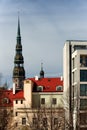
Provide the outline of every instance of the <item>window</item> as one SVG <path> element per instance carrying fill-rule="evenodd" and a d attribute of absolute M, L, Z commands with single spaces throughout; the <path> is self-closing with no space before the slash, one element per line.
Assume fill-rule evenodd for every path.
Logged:
<path fill-rule="evenodd" d="M 18 125 L 17 121 L 15 124 L 16 128 Z"/>
<path fill-rule="evenodd" d="M 21 100 L 21 104 L 23 104 L 23 100 Z"/>
<path fill-rule="evenodd" d="M 80 81 L 85 82 L 87 81 L 87 70 L 80 70 Z"/>
<path fill-rule="evenodd" d="M 56 98 L 52 98 L 52 104 L 54 104 L 55 105 L 57 101 Z"/>
<path fill-rule="evenodd" d="M 76 68 L 75 67 L 75 58 L 73 58 L 72 61 L 72 69 Z"/>
<path fill-rule="evenodd" d="M 43 126 L 47 126 L 47 118 L 43 118 Z"/>
<path fill-rule="evenodd" d="M 57 86 L 56 89 L 56 91 L 62 91 L 62 86 Z"/>
<path fill-rule="evenodd" d="M 58 118 L 54 118 L 54 125 L 57 125 L 58 123 Z"/>
<path fill-rule="evenodd" d="M 33 125 L 37 125 L 37 118 L 33 118 Z"/>
<path fill-rule="evenodd" d="M 87 109 L 87 99 L 80 99 L 80 109 L 82 110 Z"/>
<path fill-rule="evenodd" d="M 16 100 L 16 104 L 18 104 L 18 100 Z"/>
<path fill-rule="evenodd" d="M 22 118 L 22 125 L 26 124 L 26 118 Z"/>
<path fill-rule="evenodd" d="M 38 86 L 37 89 L 37 91 L 43 91 L 43 86 Z"/>
<path fill-rule="evenodd" d="M 80 124 L 83 125 L 87 125 L 87 113 L 80 113 Z"/>
<path fill-rule="evenodd" d="M 45 104 L 45 98 L 41 98 L 41 104 Z"/>
<path fill-rule="evenodd" d="M 8 104 L 9 103 L 9 99 L 8 98 L 4 98 L 3 101 L 3 103 Z"/>
<path fill-rule="evenodd" d="M 87 96 L 87 84 L 80 84 L 80 96 Z"/>
<path fill-rule="evenodd" d="M 29 83 L 29 80 L 26 80 L 26 83 Z"/>
<path fill-rule="evenodd" d="M 82 49 L 80 50 L 84 49 L 83 50 L 87 49 L 87 46 L 85 45 L 74 45 L 74 52 L 75 50 L 79 50 Z"/>
<path fill-rule="evenodd" d="M 19 114 L 16 112 L 15 115 L 16 116 Z"/>
<path fill-rule="evenodd" d="M 80 55 L 80 67 L 87 67 L 87 55 Z"/>

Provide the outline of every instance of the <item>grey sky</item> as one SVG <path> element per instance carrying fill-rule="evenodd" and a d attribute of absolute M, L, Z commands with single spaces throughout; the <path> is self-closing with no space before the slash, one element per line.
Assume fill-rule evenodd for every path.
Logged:
<path fill-rule="evenodd" d="M 62 59 L 63 53 L 63 49 L 64 43 L 65 41 L 70 39 L 74 40 L 86 40 L 87 38 L 87 0 L 12 0 L 0 0 L 0 71 L 3 75 L 3 80 L 8 80 L 8 78 L 11 79 L 14 65 L 15 48 L 16 44 L 17 27 L 18 11 L 20 11 L 20 16 L 21 32 L 23 51 L 24 61 L 24 65 L 26 72 L 26 77 L 34 77 L 34 76 L 39 74 L 41 61 L 43 64 L 46 77 L 47 76 L 61 76 L 63 72 L 63 57 Z"/>

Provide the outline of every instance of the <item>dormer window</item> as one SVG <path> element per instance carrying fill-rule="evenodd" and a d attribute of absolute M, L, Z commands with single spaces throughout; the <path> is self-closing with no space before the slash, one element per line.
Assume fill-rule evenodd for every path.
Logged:
<path fill-rule="evenodd" d="M 37 89 L 37 91 L 43 91 L 43 86 L 38 86 Z"/>
<path fill-rule="evenodd" d="M 56 86 L 56 91 L 62 91 L 62 88 L 64 87 L 60 86 Z"/>
<path fill-rule="evenodd" d="M 8 98 L 4 98 L 3 101 L 3 103 L 8 104 L 9 103 L 9 99 Z"/>

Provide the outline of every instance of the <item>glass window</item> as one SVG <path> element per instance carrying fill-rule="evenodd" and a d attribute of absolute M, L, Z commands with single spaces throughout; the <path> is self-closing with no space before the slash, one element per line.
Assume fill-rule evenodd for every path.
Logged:
<path fill-rule="evenodd" d="M 83 50 L 81 49 L 87 49 L 87 46 L 85 45 L 74 45 L 74 51 L 77 50 L 81 50 L 79 49 Z"/>
<path fill-rule="evenodd" d="M 80 67 L 87 67 L 87 55 L 80 55 Z"/>
<path fill-rule="evenodd" d="M 80 124 L 83 125 L 87 125 L 87 113 L 80 113 Z"/>
<path fill-rule="evenodd" d="M 33 118 L 33 125 L 37 125 L 37 118 Z"/>
<path fill-rule="evenodd" d="M 37 89 L 37 91 L 43 91 L 43 86 L 38 86 Z"/>
<path fill-rule="evenodd" d="M 18 100 L 16 100 L 16 104 L 18 104 Z"/>
<path fill-rule="evenodd" d="M 15 115 L 16 116 L 19 114 L 16 112 Z"/>
<path fill-rule="evenodd" d="M 22 123 L 23 125 L 26 124 L 26 118 L 22 118 Z"/>
<path fill-rule="evenodd" d="M 85 82 L 87 81 L 87 70 L 80 70 L 80 81 Z"/>
<path fill-rule="evenodd" d="M 18 125 L 17 121 L 15 124 L 16 128 Z"/>
<path fill-rule="evenodd" d="M 80 96 L 87 96 L 87 84 L 80 84 Z"/>
<path fill-rule="evenodd" d="M 47 126 L 47 118 L 43 118 L 43 126 Z"/>
<path fill-rule="evenodd" d="M 41 98 L 41 104 L 45 104 L 45 98 Z"/>
<path fill-rule="evenodd" d="M 21 104 L 23 104 L 23 100 L 21 100 Z"/>
<path fill-rule="evenodd" d="M 58 123 L 58 118 L 54 118 L 54 125 L 57 125 Z"/>
<path fill-rule="evenodd" d="M 55 105 L 57 101 L 56 98 L 52 98 L 52 104 L 54 104 Z"/>
<path fill-rule="evenodd" d="M 80 108 L 81 110 L 84 109 L 82 110 L 87 109 L 87 99 L 80 99 Z"/>
<path fill-rule="evenodd" d="M 75 59 L 73 57 L 72 62 L 72 69 L 76 68 L 75 67 Z"/>
<path fill-rule="evenodd" d="M 62 86 L 57 86 L 56 89 L 56 91 L 62 91 L 63 86 L 62 88 Z"/>

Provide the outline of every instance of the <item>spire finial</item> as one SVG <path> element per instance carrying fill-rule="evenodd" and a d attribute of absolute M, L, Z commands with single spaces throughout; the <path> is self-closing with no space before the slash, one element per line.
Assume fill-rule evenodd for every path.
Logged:
<path fill-rule="evenodd" d="M 20 36 L 20 21 L 19 14 L 19 10 L 18 13 L 18 29 L 17 36 Z"/>
<path fill-rule="evenodd" d="M 41 70 L 43 70 L 43 63 L 41 61 Z"/>
<path fill-rule="evenodd" d="M 40 74 L 40 78 L 44 78 L 44 74 L 43 67 L 43 63 L 41 61 L 41 69 Z"/>

